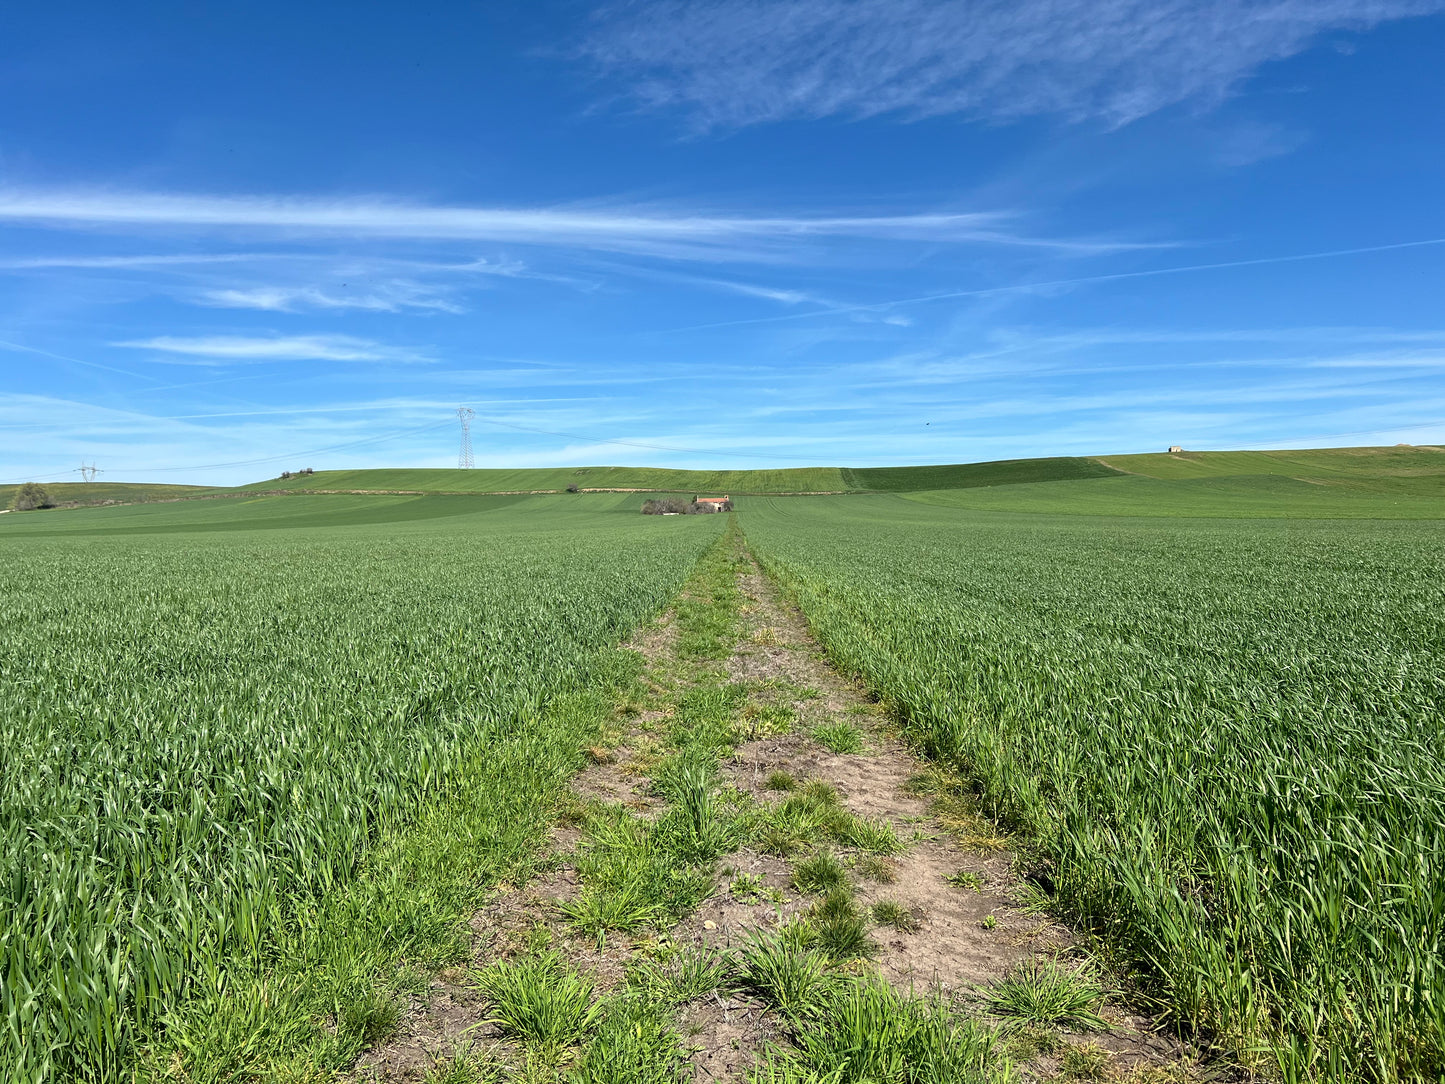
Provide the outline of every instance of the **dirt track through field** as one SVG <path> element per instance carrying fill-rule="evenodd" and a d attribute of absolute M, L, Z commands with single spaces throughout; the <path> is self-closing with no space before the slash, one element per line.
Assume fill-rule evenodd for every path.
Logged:
<path fill-rule="evenodd" d="M 1008 841 L 975 812 L 958 781 L 928 767 L 903 744 L 882 707 L 830 666 L 803 618 L 745 552 L 737 564 L 738 614 L 736 643 L 720 667 L 680 658 L 673 611 L 637 633 L 628 646 L 646 659 L 644 703 L 632 705 L 608 743 L 590 751 L 596 763 L 575 778 L 577 802 L 619 805 L 642 819 L 656 818 L 664 805 L 649 789 L 649 768 L 658 761 L 659 735 L 673 717 L 680 692 L 701 678 L 747 689 L 738 729 L 746 736 L 721 765 L 721 787 L 760 804 L 776 799 L 783 774 L 800 787 L 826 783 L 850 814 L 890 826 L 907 846 L 897 855 L 871 861 L 839 847 L 860 908 L 889 901 L 909 919 L 871 930 L 876 949 L 871 965 L 901 992 L 939 996 L 967 1013 L 988 1018 L 985 990 L 1020 965 L 1040 956 L 1073 966 L 1084 955 L 1075 936 L 1040 910 L 1038 894 L 1018 875 Z M 793 869 L 804 854 L 784 856 L 745 846 L 719 860 L 715 892 L 666 932 L 579 936 L 558 908 L 580 891 L 575 856 L 583 833 L 564 818 L 553 834 L 557 868 L 525 885 L 503 886 L 491 904 L 472 917 L 473 965 L 444 972 L 412 1000 L 396 1035 L 361 1058 L 351 1077 L 356 1081 L 419 1082 L 462 1049 L 485 1049 L 500 1065 L 522 1067 L 525 1052 L 503 1041 L 473 980 L 475 969 L 549 944 L 605 991 L 623 982 L 630 963 L 661 945 L 732 950 L 760 930 L 768 932 L 807 914 L 814 902 L 793 887 Z M 1199 1079 L 1197 1064 L 1182 1043 L 1153 1028 L 1148 1019 L 1111 1000 L 1099 1010 L 1109 1029 L 1081 1034 L 1062 1032 L 1011 1048 L 1016 1076 L 1021 1081 L 1075 1079 L 1181 1082 Z M 723 990 L 680 1006 L 679 1019 L 696 1081 L 742 1081 L 771 1044 L 786 1044 L 786 1028 L 765 1004 L 744 993 Z M 858 753 L 833 752 L 814 735 L 851 729 L 863 739 Z"/>

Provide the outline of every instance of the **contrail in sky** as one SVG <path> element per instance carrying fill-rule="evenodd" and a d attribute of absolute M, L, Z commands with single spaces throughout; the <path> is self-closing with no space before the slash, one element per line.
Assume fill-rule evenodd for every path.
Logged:
<path fill-rule="evenodd" d="M 665 329 L 666 333 L 801 320 L 821 316 L 884 310 L 898 306 L 945 300 L 974 297 L 1139 278 L 1251 266 L 1297 262 L 1445 244 L 1445 237 L 1406 242 L 1319 252 L 1199 264 L 1088 276 L 1004 286 L 946 292 L 872 303 L 832 307 L 773 316 L 712 323 Z"/>

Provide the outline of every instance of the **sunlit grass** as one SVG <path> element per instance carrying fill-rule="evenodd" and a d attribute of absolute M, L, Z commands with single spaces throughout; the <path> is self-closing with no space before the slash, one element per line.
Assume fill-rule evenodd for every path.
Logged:
<path fill-rule="evenodd" d="M 500 876 L 528 877 L 559 790 L 610 721 L 609 702 L 590 693 L 638 663 L 609 647 L 666 603 L 725 524 L 687 523 L 664 533 L 642 518 L 587 517 L 506 498 L 263 498 L 254 514 L 232 501 L 62 513 L 0 539 L 0 971 L 0 1079 L 127 1080 L 138 1055 L 157 1073 L 176 1071 L 199 1083 L 258 1072 L 286 1050 L 337 1067 L 392 1029 L 415 980 L 393 981 L 399 959 L 424 972 L 454 963 L 466 952 L 465 921 Z"/>
<path fill-rule="evenodd" d="M 1445 668 L 1444 556 L 1436 527 L 1384 521 L 1191 521 L 1185 491 L 1159 483 L 1157 501 L 1178 500 L 1168 519 L 1150 519 L 1146 500 L 1126 518 L 982 513 L 879 497 L 749 505 L 744 521 L 760 562 L 782 581 L 835 661 L 889 704 L 907 739 L 947 770 L 922 787 L 951 836 L 971 849 L 997 848 L 1010 832 L 1040 886 L 1022 902 L 1105 933 L 1104 950 L 1182 1018 L 1204 1027 L 1259 1071 L 1304 1080 L 1332 1065 L 1347 1079 L 1394 1082 L 1445 1074 L 1445 776 L 1438 676 Z M 1077 498 L 1083 512 L 1106 480 L 1025 486 L 1035 503 Z M 1000 486 L 966 492 L 978 506 L 1025 507 Z M 1382 510 L 1395 498 L 1382 489 L 1370 499 Z M 1317 509 L 1336 509 L 1328 494 L 1310 497 Z"/>

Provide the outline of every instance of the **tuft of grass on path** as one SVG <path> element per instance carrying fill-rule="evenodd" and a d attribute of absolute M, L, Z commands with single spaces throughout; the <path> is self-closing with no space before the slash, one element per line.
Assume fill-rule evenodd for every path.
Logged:
<path fill-rule="evenodd" d="M 877 977 L 844 981 L 816 992 L 807 1015 L 794 1017 L 793 1050 L 774 1048 L 765 1066 L 748 1077 L 753 1084 L 808 1081 L 841 1084 L 982 1084 L 1007 1081 L 1010 1076 L 1006 1057 L 992 1032 L 982 1024 L 953 1012 L 944 1001 L 903 996 Z"/>
<path fill-rule="evenodd" d="M 1095 978 L 1080 971 L 1067 969 L 1053 961 L 1035 960 L 1018 966 L 985 993 L 985 1002 L 993 1012 L 1006 1018 L 1006 1026 L 1061 1026 L 1079 1030 L 1105 1029 L 1108 1025 L 1097 1015 L 1097 1008 L 1104 998 L 1104 991 Z"/>
<path fill-rule="evenodd" d="M 823 724 L 814 727 L 810 733 L 814 740 L 835 754 L 846 755 L 854 755 L 862 753 L 864 747 L 863 734 L 857 726 L 845 720 Z"/>
<path fill-rule="evenodd" d="M 499 1025 L 507 1035 L 550 1050 L 578 1042 L 596 1024 L 601 1010 L 592 1000 L 594 988 L 592 981 L 567 968 L 555 952 L 546 952 L 518 960 L 496 962 L 480 974 L 478 984 L 491 1004 L 490 1021 Z"/>

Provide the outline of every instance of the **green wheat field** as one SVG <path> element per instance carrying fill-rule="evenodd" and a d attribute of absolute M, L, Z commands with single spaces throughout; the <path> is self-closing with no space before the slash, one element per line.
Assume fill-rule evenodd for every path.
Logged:
<path fill-rule="evenodd" d="M 940 467 L 709 472 L 610 467 L 521 471 L 327 471 L 239 488 L 54 487 L 69 507 L 0 516 L 0 1073 L 5 1081 L 325 1080 L 376 1038 L 394 991 L 377 978 L 401 958 L 424 970 L 453 960 L 476 901 L 498 881 L 525 877 L 541 853 L 558 793 L 581 767 L 630 658 L 615 648 L 668 604 L 728 527 L 729 516 L 640 516 L 641 490 L 734 495 L 736 526 L 766 571 L 800 607 L 834 663 L 873 692 L 925 752 L 970 780 L 985 813 L 1012 835 L 1062 917 L 1085 930 L 1179 1023 L 1207 1030 L 1283 1078 L 1393 1082 L 1445 1076 L 1445 450 L 1394 448 L 1045 459 Z"/>

